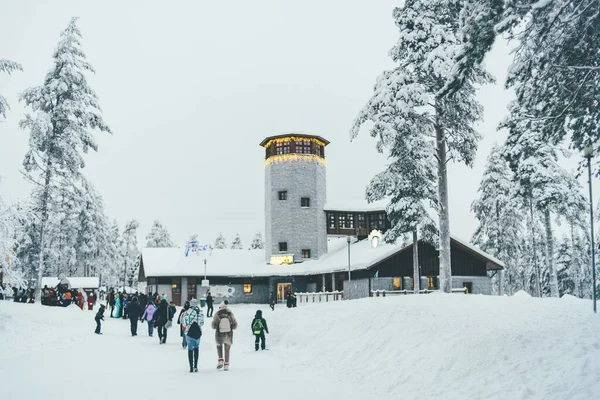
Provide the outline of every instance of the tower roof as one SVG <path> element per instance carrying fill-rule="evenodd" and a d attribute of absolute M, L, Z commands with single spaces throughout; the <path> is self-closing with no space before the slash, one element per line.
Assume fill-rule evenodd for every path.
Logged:
<path fill-rule="evenodd" d="M 284 138 L 289 137 L 299 138 L 316 139 L 324 143 L 324 145 L 328 145 L 330 142 L 320 136 L 316 135 L 303 133 L 290 132 L 273 136 L 266 137 L 260 144 L 260 146 L 264 147 L 272 140 Z"/>

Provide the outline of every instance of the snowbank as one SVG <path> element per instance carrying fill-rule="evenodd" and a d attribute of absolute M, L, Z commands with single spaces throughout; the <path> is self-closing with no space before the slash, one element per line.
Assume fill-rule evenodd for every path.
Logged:
<path fill-rule="evenodd" d="M 141 395 L 139 382 L 168 381 L 168 385 L 153 385 L 154 396 L 190 396 L 186 386 L 203 383 L 200 397 L 217 397 L 221 387 L 227 387 L 231 398 L 263 399 L 266 393 L 285 393 L 286 400 L 311 398 L 320 399 L 340 398 L 361 400 L 374 398 L 515 399 L 594 399 L 600 388 L 600 317 L 592 313 L 591 301 L 567 299 L 538 299 L 520 294 L 510 297 L 437 294 L 429 295 L 370 298 L 350 301 L 303 305 L 290 310 L 279 304 L 273 312 L 267 306 L 261 307 L 271 333 L 266 337 L 269 351 L 255 353 L 250 326 L 257 305 L 231 305 L 239 323 L 232 349 L 232 370 L 227 373 L 217 373 L 213 331 L 206 326 L 201 341 L 200 374 L 186 374 L 186 357 L 175 329 L 170 329 L 168 345 L 161 346 L 146 334 L 146 324 L 141 324 L 137 338 L 130 337 L 128 321 L 106 318 L 102 336 L 93 335 L 93 313 L 71 306 L 65 309 L 0 301 L 0 375 L 5 379 L 1 390 L 10 398 L 64 398 L 63 392 L 47 392 L 47 388 L 59 385 L 64 377 L 61 360 L 83 360 L 78 364 L 67 363 L 71 371 L 75 368 L 77 379 L 68 378 L 72 393 L 84 393 L 86 400 L 105 398 L 113 389 L 127 398 Z M 131 360 L 134 366 L 152 365 L 152 368 L 122 368 L 122 360 Z M 257 385 L 262 388 L 258 391 L 250 390 Z"/>

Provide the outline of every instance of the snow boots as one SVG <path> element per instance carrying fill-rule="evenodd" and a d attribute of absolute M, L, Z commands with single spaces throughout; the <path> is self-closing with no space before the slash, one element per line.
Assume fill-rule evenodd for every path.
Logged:
<path fill-rule="evenodd" d="M 228 371 L 229 369 L 229 362 L 225 362 L 224 365 L 224 371 Z"/>
<path fill-rule="evenodd" d="M 223 358 L 219 358 L 218 361 L 217 369 L 219 369 L 223 368 L 224 364 L 224 360 Z"/>
<path fill-rule="evenodd" d="M 188 358 L 190 370 L 189 372 L 198 372 L 197 363 L 198 365 L 199 349 L 197 348 L 193 350 L 188 350 Z"/>

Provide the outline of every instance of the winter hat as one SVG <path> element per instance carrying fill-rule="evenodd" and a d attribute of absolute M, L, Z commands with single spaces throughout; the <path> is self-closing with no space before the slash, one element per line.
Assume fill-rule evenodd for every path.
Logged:
<path fill-rule="evenodd" d="M 262 312 L 261 310 L 257 310 L 256 313 L 255 318 L 262 318 Z"/>
<path fill-rule="evenodd" d="M 101 303 L 100 308 L 105 308 L 105 306 L 106 305 L 102 304 Z"/>
<path fill-rule="evenodd" d="M 189 308 L 191 303 L 189 302 L 191 301 L 186 301 L 184 304 L 184 309 L 188 309 Z"/>
<path fill-rule="evenodd" d="M 220 309 L 226 308 L 229 303 L 228 300 L 224 300 L 224 301 L 220 303 L 219 308 Z"/>
<path fill-rule="evenodd" d="M 191 301 L 187 302 L 189 306 L 194 308 L 198 306 L 198 300 L 194 298 Z"/>

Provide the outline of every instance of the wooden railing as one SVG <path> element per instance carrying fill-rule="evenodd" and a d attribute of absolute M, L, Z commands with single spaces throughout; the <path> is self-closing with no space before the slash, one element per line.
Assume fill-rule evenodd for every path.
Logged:
<path fill-rule="evenodd" d="M 294 293 L 297 299 L 299 304 L 316 303 L 329 302 L 334 301 L 338 301 L 343 300 L 343 291 L 336 291 L 332 292 L 326 292 L 304 293 Z"/>
<path fill-rule="evenodd" d="M 401 295 L 414 294 L 414 290 L 391 290 L 393 291 L 385 290 L 370 290 L 370 297 L 381 297 Z M 460 293 L 467 294 L 467 288 L 466 287 L 462 288 L 453 288 L 451 293 Z M 419 293 L 426 294 L 438 292 L 440 291 L 438 290 L 423 289 L 425 290 L 419 290 Z"/>

